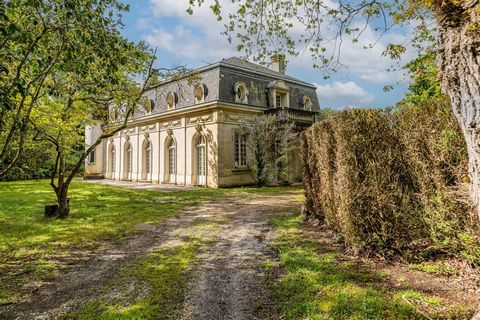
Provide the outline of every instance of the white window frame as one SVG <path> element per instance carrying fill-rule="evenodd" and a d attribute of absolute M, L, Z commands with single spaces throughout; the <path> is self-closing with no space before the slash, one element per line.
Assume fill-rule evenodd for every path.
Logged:
<path fill-rule="evenodd" d="M 246 168 L 247 166 L 247 150 L 246 141 L 247 137 L 246 134 L 241 134 L 240 132 L 236 131 L 234 134 L 234 167 L 237 169 Z"/>

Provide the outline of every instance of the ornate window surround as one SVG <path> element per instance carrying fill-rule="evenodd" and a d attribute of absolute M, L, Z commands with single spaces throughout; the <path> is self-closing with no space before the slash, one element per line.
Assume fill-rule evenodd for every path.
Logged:
<path fill-rule="evenodd" d="M 237 103 L 248 104 L 248 101 L 249 91 L 245 83 L 243 82 L 236 82 L 234 86 L 235 98 L 235 102 Z"/>
<path fill-rule="evenodd" d="M 205 84 L 201 83 L 197 83 L 194 88 L 194 103 L 197 104 L 205 102 L 205 97 L 207 96 L 208 92 L 208 90 Z"/>
<path fill-rule="evenodd" d="M 279 107 L 284 108 L 288 108 L 290 107 L 289 102 L 290 98 L 289 95 L 290 89 L 283 80 L 276 80 L 271 82 L 270 82 L 267 87 L 268 88 L 269 96 L 269 102 L 270 108 L 277 108 Z M 281 97 L 280 98 L 280 106 L 277 106 L 277 96 Z"/>

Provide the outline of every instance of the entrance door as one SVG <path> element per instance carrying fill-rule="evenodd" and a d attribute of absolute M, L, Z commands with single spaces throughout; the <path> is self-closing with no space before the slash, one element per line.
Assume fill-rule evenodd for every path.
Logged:
<path fill-rule="evenodd" d="M 206 149 L 205 138 L 201 135 L 196 146 L 197 156 L 197 184 L 201 185 L 205 185 L 206 183 Z"/>

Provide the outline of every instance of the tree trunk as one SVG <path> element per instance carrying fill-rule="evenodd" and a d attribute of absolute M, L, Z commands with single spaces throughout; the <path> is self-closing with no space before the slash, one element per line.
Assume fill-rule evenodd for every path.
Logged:
<path fill-rule="evenodd" d="M 61 188 L 58 189 L 57 196 L 58 207 L 57 209 L 56 216 L 61 219 L 68 217 L 69 212 L 70 208 L 69 209 L 68 190 L 68 185 L 64 184 Z"/>
<path fill-rule="evenodd" d="M 435 13 L 439 27 L 437 62 L 440 69 L 440 78 L 444 92 L 450 97 L 453 111 L 462 129 L 468 149 L 470 183 L 471 181 L 471 196 L 480 217 L 480 53 L 480 13 L 475 9 L 479 7 L 478 0 L 468 0 L 456 5 L 450 4 L 440 5 Z"/>

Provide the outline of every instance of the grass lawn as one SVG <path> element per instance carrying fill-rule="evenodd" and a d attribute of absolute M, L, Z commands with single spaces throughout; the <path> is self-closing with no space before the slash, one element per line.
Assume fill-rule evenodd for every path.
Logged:
<path fill-rule="evenodd" d="M 444 306 L 450 302 L 439 297 L 414 290 L 410 288 L 400 288 L 392 289 L 388 284 L 388 275 L 384 275 L 367 270 L 341 257 L 341 251 L 325 244 L 321 244 L 310 234 L 304 231 L 299 216 L 276 219 L 271 222 L 277 231 L 272 246 L 279 252 L 280 264 L 282 270 L 278 279 L 272 283 L 274 291 L 274 298 L 285 319 L 393 319 L 469 319 L 475 306 L 458 306 L 445 312 Z M 272 271 L 274 264 L 266 263 L 264 267 Z"/>
<path fill-rule="evenodd" d="M 111 320 L 134 319 L 175 319 L 179 318 L 185 298 L 191 283 L 192 269 L 197 259 L 197 253 L 205 249 L 204 245 L 209 244 L 217 232 L 217 223 L 206 222 L 198 218 L 187 230 L 188 235 L 183 242 L 173 246 L 159 248 L 145 257 L 138 258 L 122 270 L 121 275 L 108 286 L 104 288 L 106 297 L 113 292 L 120 292 L 124 293 L 113 298 L 102 298 L 94 300 L 79 308 L 64 315 L 62 319 L 86 320 L 91 319 Z M 146 292 L 128 291 L 132 281 L 136 283 L 135 287 L 142 288 L 142 284 L 148 288 Z"/>
<path fill-rule="evenodd" d="M 70 189 L 70 201 L 71 209 L 69 218 L 63 220 L 43 218 L 44 205 L 55 203 L 55 194 L 46 180 L 40 181 L 6 182 L 0 183 L 0 279 L 0 304 L 10 303 L 18 300 L 29 286 L 54 276 L 67 265 L 77 263 L 79 259 L 87 259 L 88 250 L 97 249 L 123 239 L 134 231 L 134 226 L 141 223 L 151 223 L 156 224 L 173 215 L 185 205 L 197 204 L 213 197 L 235 195 L 245 192 L 253 192 L 256 188 L 218 189 L 201 189 L 180 191 L 138 190 L 79 182 L 74 182 Z M 180 200 L 180 203 L 157 203 L 153 200 L 168 200 Z M 271 192 L 276 190 L 268 188 L 262 192 Z"/>

